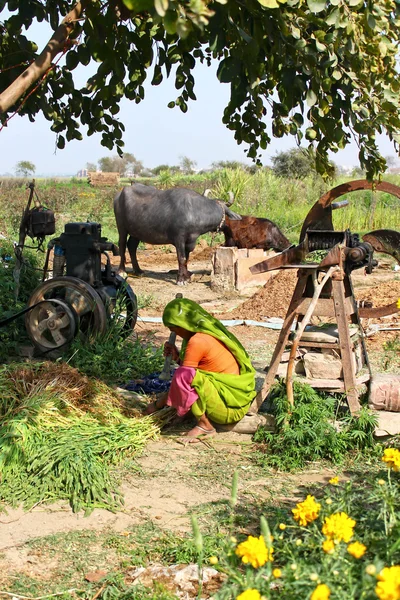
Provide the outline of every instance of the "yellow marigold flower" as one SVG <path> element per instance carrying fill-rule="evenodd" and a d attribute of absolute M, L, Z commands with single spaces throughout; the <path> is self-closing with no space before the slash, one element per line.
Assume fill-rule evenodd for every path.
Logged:
<path fill-rule="evenodd" d="M 297 504 L 296 508 L 292 509 L 293 516 L 296 521 L 298 521 L 301 526 L 305 526 L 310 523 L 317 519 L 321 506 L 320 504 L 316 502 L 314 496 L 308 495 L 306 499 L 302 502 Z"/>
<path fill-rule="evenodd" d="M 345 513 L 341 512 L 342 513 L 335 513 L 330 516 L 325 518 L 324 524 L 322 528 L 322 532 L 327 538 L 338 542 L 343 541 L 347 543 L 349 542 L 353 535 L 353 530 L 356 522 Z"/>
<path fill-rule="evenodd" d="M 386 567 L 379 573 L 377 577 L 378 581 L 375 591 L 377 595 L 380 600 L 400 600 L 400 566 L 394 566 L 390 567 Z"/>
<path fill-rule="evenodd" d="M 262 566 L 268 561 L 272 562 L 273 558 L 272 556 L 273 552 L 273 548 L 267 549 L 264 538 L 261 534 L 258 538 L 253 536 L 249 536 L 246 541 L 239 544 L 236 549 L 236 555 L 242 558 L 242 562 L 245 564 L 251 564 L 255 569 Z"/>
<path fill-rule="evenodd" d="M 330 591 L 329 587 L 325 584 L 319 584 L 315 589 L 311 595 L 310 600 L 328 600 L 330 596 Z"/>
<path fill-rule="evenodd" d="M 236 600 L 261 600 L 261 596 L 258 590 L 254 589 L 248 589 L 241 593 L 238 597 L 237 595 Z"/>
<path fill-rule="evenodd" d="M 375 565 L 371 564 L 369 564 L 365 569 L 365 571 L 367 574 L 372 576 L 376 574 L 376 569 Z"/>
<path fill-rule="evenodd" d="M 385 485 L 386 482 L 384 481 L 386 480 L 380 479 L 377 481 L 378 485 Z"/>
<path fill-rule="evenodd" d="M 327 539 L 323 542 L 322 547 L 323 551 L 328 554 L 332 554 L 334 553 L 335 545 L 333 540 L 331 539 Z"/>
<path fill-rule="evenodd" d="M 275 568 L 274 570 L 273 568 L 272 575 L 276 578 L 280 578 L 282 577 L 282 573 L 281 569 L 277 568 Z"/>
<path fill-rule="evenodd" d="M 388 468 L 392 468 L 395 472 L 400 470 L 400 450 L 393 448 L 388 448 L 387 450 L 386 448 L 382 457 L 382 461 L 385 462 Z"/>
<path fill-rule="evenodd" d="M 211 565 L 215 565 L 218 564 L 219 560 L 218 561 L 218 557 L 214 556 L 212 556 L 209 558 L 209 562 Z"/>
<path fill-rule="evenodd" d="M 358 559 L 362 557 L 365 553 L 367 549 L 365 545 L 357 541 L 355 541 L 347 546 L 347 551 L 354 557 Z"/>
<path fill-rule="evenodd" d="M 334 485 L 338 485 L 339 481 L 339 480 L 338 476 L 336 476 L 334 477 L 329 480 L 329 484 Z"/>
<path fill-rule="evenodd" d="M 285 525 L 287 524 L 281 523 L 279 525 L 279 529 L 281 530 L 285 530 L 287 526 Z"/>

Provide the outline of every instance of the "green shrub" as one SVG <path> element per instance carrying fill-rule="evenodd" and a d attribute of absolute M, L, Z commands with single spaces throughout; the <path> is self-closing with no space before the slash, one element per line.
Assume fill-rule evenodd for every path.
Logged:
<path fill-rule="evenodd" d="M 288 403 L 285 384 L 282 380 L 272 389 L 271 396 L 276 412 L 276 432 L 270 432 L 261 427 L 254 435 L 254 441 L 259 444 L 255 459 L 264 465 L 290 471 L 303 468 L 310 462 L 318 460 L 328 460 L 335 464 L 341 464 L 348 453 L 370 449 L 374 446 L 373 433 L 378 419 L 366 408 L 362 408 L 359 415 L 355 417 L 346 414 L 339 419 L 338 414 L 341 409 L 340 403 L 336 398 L 329 396 L 321 396 L 310 386 L 294 381 L 294 393 L 295 401 L 293 407 Z"/>

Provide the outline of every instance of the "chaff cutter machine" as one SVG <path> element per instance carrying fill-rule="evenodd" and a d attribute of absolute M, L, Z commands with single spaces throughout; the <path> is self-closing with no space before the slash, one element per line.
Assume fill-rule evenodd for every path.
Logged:
<path fill-rule="evenodd" d="M 253 403 L 250 412 L 257 412 L 273 384 L 285 348 L 289 342 L 290 350 L 286 381 L 288 399 L 293 405 L 293 377 L 296 353 L 299 346 L 336 350 L 341 359 L 343 371 L 343 380 L 320 380 L 319 387 L 345 393 L 351 414 L 356 414 L 360 408 L 359 397 L 360 385 L 370 382 L 371 374 L 360 317 L 379 318 L 399 311 L 395 302 L 382 308 L 364 307 L 359 309 L 354 297 L 351 273 L 354 269 L 364 268 L 366 273 L 371 273 L 377 262 L 373 257 L 373 251 L 390 254 L 400 262 L 400 233 L 392 230 L 379 230 L 368 233 L 360 240 L 359 236 L 348 231 L 333 231 L 332 210 L 348 203 L 331 203 L 345 193 L 361 189 L 371 189 L 371 182 L 360 180 L 338 186 L 320 198 L 312 208 L 306 218 L 301 232 L 299 245 L 288 249 L 276 256 L 259 263 L 250 269 L 253 274 L 283 268 L 298 268 L 298 280 L 275 348 L 264 384 Z M 337 325 L 338 340 L 334 343 L 301 340 L 303 333 L 312 316 L 335 318 Z M 378 190 L 388 192 L 400 198 L 400 188 L 384 182 L 375 185 Z M 363 372 L 357 377 L 355 355 L 356 344 L 360 345 Z M 306 256 L 315 251 L 325 251 L 326 255 L 318 262 L 306 263 Z M 350 324 L 357 327 L 357 337 L 350 334 Z M 296 318 L 298 324 L 292 335 L 291 329 Z"/>

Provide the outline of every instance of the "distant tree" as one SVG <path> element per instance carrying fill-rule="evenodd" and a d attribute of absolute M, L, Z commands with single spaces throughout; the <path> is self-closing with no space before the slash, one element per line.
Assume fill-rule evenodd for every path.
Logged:
<path fill-rule="evenodd" d="M 167 164 L 161 164 L 150 170 L 154 173 L 153 174 L 157 176 L 158 175 L 162 172 L 165 171 L 170 171 L 171 173 L 175 173 L 180 171 L 180 166 L 171 166 Z"/>
<path fill-rule="evenodd" d="M 95 163 L 87 162 L 86 165 L 86 170 L 89 172 L 95 172 L 97 171 L 97 167 Z"/>
<path fill-rule="evenodd" d="M 193 160 L 186 156 L 181 156 L 180 159 L 180 164 L 182 171 L 186 174 L 192 174 L 194 171 L 194 169 L 197 164 L 197 162 Z"/>
<path fill-rule="evenodd" d="M 365 177 L 365 170 L 364 170 L 359 166 L 354 166 L 351 172 L 351 177 L 354 178 L 361 178 Z"/>
<path fill-rule="evenodd" d="M 238 161 L 225 161 L 222 160 L 211 163 L 211 167 L 216 170 L 219 169 L 238 169 L 240 168 L 246 170 L 248 169 L 248 167 L 245 163 Z"/>
<path fill-rule="evenodd" d="M 311 174 L 315 174 L 315 156 L 307 150 L 300 148 L 293 148 L 289 150 L 280 152 L 271 158 L 273 166 L 273 171 L 276 175 L 284 177 L 303 178 Z"/>
<path fill-rule="evenodd" d="M 121 176 L 125 176 L 129 172 L 136 174 L 140 174 L 141 170 L 143 169 L 143 165 L 141 161 L 137 160 L 133 154 L 125 152 L 122 157 L 115 155 L 111 157 L 106 157 L 100 158 L 98 162 L 100 170 L 104 172 L 119 172 Z"/>
<path fill-rule="evenodd" d="M 35 173 L 36 169 L 35 165 L 32 162 L 28 161 L 20 161 L 16 164 L 15 171 L 16 175 L 19 176 L 26 177 L 30 175 Z"/>

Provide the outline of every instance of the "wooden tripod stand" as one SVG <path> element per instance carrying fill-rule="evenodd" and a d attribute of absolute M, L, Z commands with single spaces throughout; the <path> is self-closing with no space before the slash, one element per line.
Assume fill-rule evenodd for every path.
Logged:
<path fill-rule="evenodd" d="M 293 388 L 292 384 L 295 358 L 298 346 L 317 348 L 335 349 L 340 356 L 343 370 L 343 380 L 324 380 L 323 389 L 345 392 L 351 414 L 357 413 L 360 409 L 358 385 L 369 382 L 371 375 L 365 344 L 350 276 L 343 268 L 343 264 L 340 260 L 340 264 L 323 269 L 314 266 L 298 269 L 298 280 L 271 361 L 262 389 L 258 393 L 249 411 L 257 413 L 261 405 L 267 396 L 274 381 L 285 347 L 290 343 L 290 354 L 286 382 L 289 402 L 293 403 Z M 338 340 L 334 342 L 325 342 L 303 341 L 301 337 L 312 316 L 335 317 L 338 330 Z M 356 372 L 355 349 L 356 343 L 360 344 L 362 361 L 367 367 L 368 373 L 357 378 Z M 294 319 L 298 319 L 293 341 L 288 341 Z M 350 335 L 350 324 L 356 325 L 358 329 L 356 341 Z M 322 281 L 318 281 L 322 276 Z"/>

